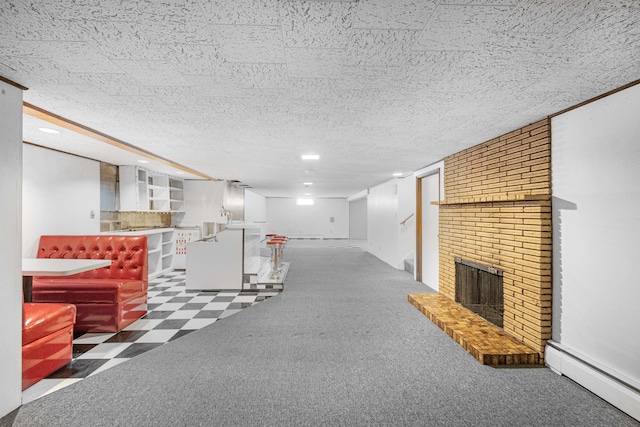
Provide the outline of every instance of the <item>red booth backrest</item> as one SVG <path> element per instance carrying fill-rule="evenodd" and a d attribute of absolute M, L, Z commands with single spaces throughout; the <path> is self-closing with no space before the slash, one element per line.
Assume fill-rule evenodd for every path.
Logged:
<path fill-rule="evenodd" d="M 101 235 L 41 235 L 37 258 L 97 259 L 108 259 L 112 260 L 111 266 L 93 270 L 67 277 L 69 278 L 98 279 L 121 279 L 148 280 L 147 236 Z"/>

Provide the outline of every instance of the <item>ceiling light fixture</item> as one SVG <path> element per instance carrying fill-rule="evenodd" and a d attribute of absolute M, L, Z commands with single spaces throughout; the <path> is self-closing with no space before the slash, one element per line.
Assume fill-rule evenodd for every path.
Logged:
<path fill-rule="evenodd" d="M 394 175 L 393 176 L 395 177 L 399 177 L 403 175 L 403 173 L 397 172 L 392 174 Z"/>
<path fill-rule="evenodd" d="M 139 161 L 138 159 L 138 163 L 147 164 L 150 162 L 147 160 L 140 159 Z"/>
<path fill-rule="evenodd" d="M 317 154 L 306 154 L 301 156 L 302 160 L 318 160 L 320 156 Z"/>
<path fill-rule="evenodd" d="M 311 182 L 304 182 L 303 185 L 307 187 L 313 185 L 313 183 Z"/>
<path fill-rule="evenodd" d="M 39 128 L 40 131 L 45 133 L 54 134 L 60 134 L 61 132 L 57 130 L 49 128 L 47 128 L 41 127 L 43 128 Z"/>

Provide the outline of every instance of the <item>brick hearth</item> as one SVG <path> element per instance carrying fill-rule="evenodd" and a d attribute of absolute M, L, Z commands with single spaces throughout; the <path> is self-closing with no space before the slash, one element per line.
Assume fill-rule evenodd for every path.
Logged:
<path fill-rule="evenodd" d="M 408 301 L 418 309 L 434 323 L 450 336 L 482 364 L 495 366 L 504 365 L 533 365 L 541 362 L 538 353 L 507 334 L 501 329 L 495 326 L 441 294 L 413 294 L 408 296 Z"/>

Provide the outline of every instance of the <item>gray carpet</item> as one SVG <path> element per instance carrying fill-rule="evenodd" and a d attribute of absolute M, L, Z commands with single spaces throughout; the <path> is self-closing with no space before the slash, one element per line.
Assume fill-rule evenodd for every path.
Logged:
<path fill-rule="evenodd" d="M 408 293 L 428 291 L 405 271 L 397 271 L 360 249 L 289 249 L 285 257 L 291 264 L 284 293 L 94 376 L 28 404 L 3 419 L 1 425 L 28 426 L 323 426 L 327 425 L 512 426 L 636 426 L 640 424 L 571 381 L 544 368 L 524 369 L 498 369 L 482 366 L 405 300 Z"/>

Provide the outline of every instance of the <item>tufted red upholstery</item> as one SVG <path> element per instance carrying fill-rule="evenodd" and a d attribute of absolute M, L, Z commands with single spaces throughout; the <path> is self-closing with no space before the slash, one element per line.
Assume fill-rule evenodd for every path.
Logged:
<path fill-rule="evenodd" d="M 23 303 L 22 355 L 22 386 L 23 390 L 49 375 L 70 362 L 72 358 L 73 325 L 75 321 L 76 307 L 70 304 L 57 304 Z"/>
<path fill-rule="evenodd" d="M 38 276 L 33 278 L 33 302 L 62 302 L 75 304 L 77 308 L 77 317 L 75 330 L 79 332 L 117 332 L 146 313 L 148 281 L 147 236 L 104 235 L 74 236 L 41 236 L 37 258 L 112 259 L 111 266 L 69 276 L 55 277 Z"/>
<path fill-rule="evenodd" d="M 147 280 L 148 275 L 147 256 L 147 236 L 103 235 L 79 236 L 52 236 L 41 236 L 37 258 L 64 258 L 87 259 L 110 259 L 114 261 L 111 266 L 82 273 L 68 277 L 90 279 L 126 279 Z"/>

